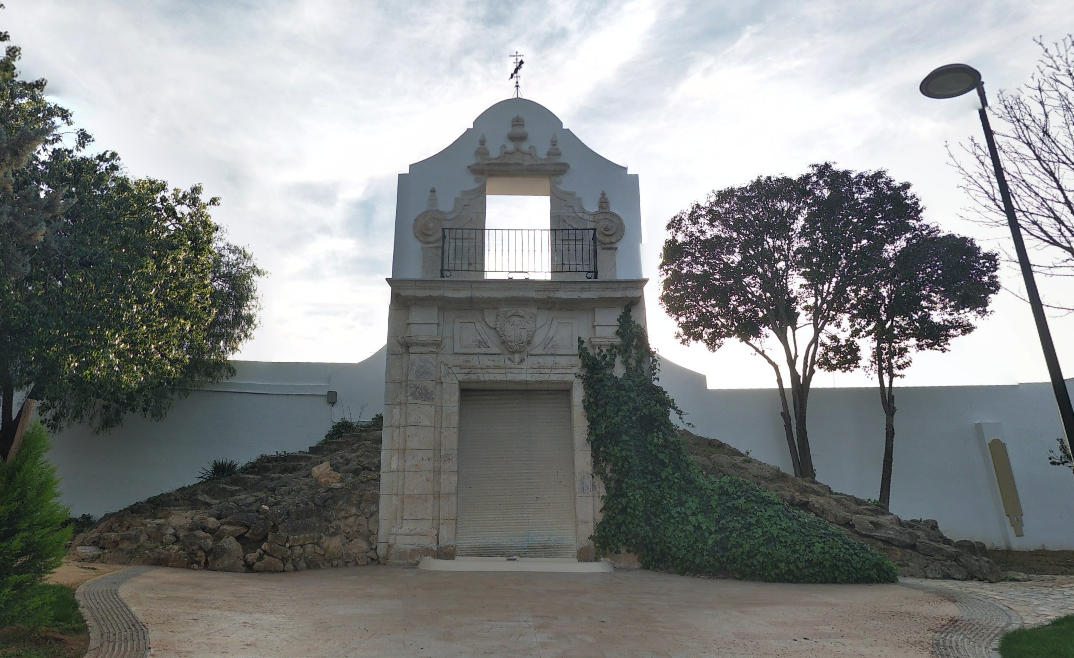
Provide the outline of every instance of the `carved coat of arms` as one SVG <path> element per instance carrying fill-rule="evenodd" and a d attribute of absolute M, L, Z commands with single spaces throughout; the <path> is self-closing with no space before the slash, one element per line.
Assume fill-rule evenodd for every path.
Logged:
<path fill-rule="evenodd" d="M 532 309 L 502 309 L 497 312 L 496 327 L 498 333 L 507 349 L 513 353 L 520 353 L 526 351 L 530 344 L 536 330 L 536 311 Z"/>

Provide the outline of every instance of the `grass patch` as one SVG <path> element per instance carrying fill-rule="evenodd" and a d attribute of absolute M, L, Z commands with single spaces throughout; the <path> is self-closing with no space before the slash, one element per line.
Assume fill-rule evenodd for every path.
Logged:
<path fill-rule="evenodd" d="M 1074 658 L 1074 615 L 1070 615 L 1055 620 L 1047 625 L 1032 628 L 1015 630 L 1005 635 L 1001 640 L 999 650 L 1002 658 Z"/>
<path fill-rule="evenodd" d="M 33 629 L 21 626 L 0 627 L 0 658 L 79 658 L 85 654 L 89 641 L 87 628 L 71 587 L 55 584 L 34 585 L 35 594 L 42 597 L 51 613 L 51 619 L 44 627 Z"/>
<path fill-rule="evenodd" d="M 1074 551 L 1068 550 L 1044 550 L 1022 551 L 1000 550 L 993 549 L 988 551 L 988 557 L 993 560 L 1005 571 L 1013 571 L 1032 574 L 1074 575 Z"/>

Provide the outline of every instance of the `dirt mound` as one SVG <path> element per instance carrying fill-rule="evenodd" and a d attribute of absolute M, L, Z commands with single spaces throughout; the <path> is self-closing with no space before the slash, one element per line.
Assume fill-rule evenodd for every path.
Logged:
<path fill-rule="evenodd" d="M 370 431 L 325 442 L 304 452 L 263 455 L 241 468 L 238 474 L 189 486 L 151 498 L 103 517 L 97 525 L 72 541 L 71 556 L 80 561 L 199 568 L 224 571 L 286 571 L 365 564 L 377 560 L 376 545 L 379 506 L 381 431 Z"/>
<path fill-rule="evenodd" d="M 345 436 L 302 452 L 262 456 L 244 466 L 237 475 L 184 487 L 149 499 L 103 517 L 95 527 L 75 538 L 70 554 L 78 561 L 123 564 L 147 564 L 229 571 L 286 571 L 365 564 L 376 561 L 380 474 L 380 431 Z M 899 566 L 901 576 L 999 581 L 1004 575 L 980 542 L 953 541 L 944 535 L 933 520 L 903 520 L 871 502 L 833 491 L 824 484 L 794 478 L 715 439 L 705 439 L 684 430 L 679 433 L 702 470 L 714 475 L 735 475 L 763 486 L 786 502 L 824 519 L 885 554 Z"/>
<path fill-rule="evenodd" d="M 871 502 L 850 495 L 833 492 L 829 486 L 814 481 L 795 478 L 775 467 L 758 461 L 718 440 L 700 437 L 686 430 L 679 430 L 688 450 L 703 470 L 712 475 L 734 475 L 755 483 L 770 491 L 789 504 L 802 509 L 828 521 L 853 537 L 883 552 L 898 565 L 901 576 L 939 579 L 946 578 L 961 580 L 974 579 L 994 582 L 1002 579 L 1003 573 L 999 566 L 989 558 L 984 543 L 965 540 L 953 541 L 941 532 L 935 520 L 904 520 Z"/>

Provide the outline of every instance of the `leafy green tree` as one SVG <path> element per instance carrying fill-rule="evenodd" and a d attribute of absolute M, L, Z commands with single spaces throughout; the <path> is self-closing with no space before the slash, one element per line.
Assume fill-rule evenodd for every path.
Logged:
<path fill-rule="evenodd" d="M 34 225 L 34 239 L 4 240 L 0 258 L 0 338 L 0 458 L 9 459 L 18 419 L 14 407 L 15 391 L 27 391 L 30 399 L 41 400 L 40 410 L 49 427 L 56 429 L 68 422 L 87 423 L 99 430 L 119 425 L 127 413 L 138 413 L 158 419 L 165 415 L 171 399 L 202 383 L 231 376 L 234 372 L 227 359 L 254 332 L 258 307 L 255 280 L 262 273 L 245 250 L 227 243 L 209 214 L 218 199 L 204 199 L 199 185 L 186 190 L 170 189 L 164 181 L 129 177 L 114 152 L 84 153 L 91 137 L 83 131 L 59 135 L 59 128 L 71 125 L 70 113 L 44 99 L 45 80 L 22 82 L 13 70 L 19 51 L 9 47 L 0 79 L 0 128 L 7 134 L 38 134 L 35 149 L 8 172 L 14 193 L 0 196 L 1 209 L 17 225 Z M 56 211 L 44 219 L 26 211 L 19 200 L 33 197 Z"/>
<path fill-rule="evenodd" d="M 824 163 L 797 177 L 760 177 L 746 185 L 712 192 L 704 204 L 696 203 L 670 220 L 660 268 L 663 277 L 660 300 L 666 311 L 678 322 L 678 336 L 684 343 L 701 342 L 714 352 L 733 337 L 749 347 L 775 371 L 786 438 L 795 476 L 815 477 L 808 436 L 807 415 L 810 387 L 821 362 L 829 369 L 849 369 L 857 366 L 856 353 L 847 353 L 849 328 L 845 320 L 863 277 L 880 257 L 890 235 L 900 234 L 922 211 L 905 184 L 896 183 L 883 171 L 855 173 Z"/>
<path fill-rule="evenodd" d="M 38 586 L 44 578 L 61 564 L 66 544 L 71 539 L 71 528 L 66 525 L 69 509 L 59 503 L 55 470 L 44 458 L 50 444 L 44 427 L 36 422 L 26 433 L 21 451 L 13 461 L 0 462 L 0 627 L 13 624 L 37 626 L 50 622 L 49 593 Z"/>
<path fill-rule="evenodd" d="M 61 138 L 57 131 L 61 125 L 70 125 L 70 113 L 64 109 L 46 102 L 43 97 L 45 80 L 23 81 L 18 78 L 16 64 L 20 56 L 20 48 L 8 45 L 0 62 L 0 265 L 0 277 L 17 278 L 27 274 L 29 254 L 48 236 L 51 223 L 57 218 L 62 208 L 62 194 L 15 174 L 28 164 L 42 146 L 54 144 Z M 8 32 L 0 32 L 0 43 L 9 41 Z"/>
<path fill-rule="evenodd" d="M 879 501 L 884 508 L 889 507 L 893 458 L 895 405 L 894 382 L 911 365 L 914 352 L 925 350 L 947 351 L 952 338 L 969 334 L 975 329 L 974 320 L 987 315 L 990 299 L 999 289 L 997 255 L 983 250 L 970 238 L 943 233 L 933 226 L 921 224 L 890 242 L 855 296 L 851 313 L 851 340 L 862 339 L 869 350 L 865 368 L 877 378 L 881 402 L 885 415 L 885 443 Z M 857 346 L 845 345 L 844 354 L 856 352 Z"/>

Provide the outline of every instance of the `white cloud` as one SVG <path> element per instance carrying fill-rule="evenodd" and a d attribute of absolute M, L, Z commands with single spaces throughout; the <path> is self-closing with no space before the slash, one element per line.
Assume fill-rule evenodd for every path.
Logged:
<path fill-rule="evenodd" d="M 656 269 L 665 220 L 712 189 L 741 183 L 761 174 L 801 172 L 809 163 L 828 159 L 853 169 L 886 168 L 898 179 L 912 182 L 934 222 L 985 238 L 985 232 L 956 218 L 965 203 L 943 147 L 980 133 L 970 100 L 936 103 L 917 94 L 918 80 L 936 65 L 963 60 L 983 70 L 991 93 L 1027 81 L 1036 59 L 1035 35 L 1057 40 L 1074 19 L 1070 3 L 994 0 L 968 6 L 957 0 L 925 3 L 759 2 L 471 2 L 462 0 L 429 4 L 284 0 L 232 3 L 10 0 L 0 18 L 24 53 L 23 72 L 50 79 L 50 91 L 105 148 L 118 150 L 133 174 L 159 177 L 181 186 L 202 182 L 207 193 L 224 199 L 214 217 L 272 273 L 263 283 L 262 329 L 241 355 L 252 359 L 356 361 L 377 350 L 385 338 L 396 174 L 447 145 L 487 106 L 511 94 L 509 54 L 517 48 L 526 55 L 522 95 L 547 105 L 587 144 L 641 176 L 645 240 L 642 263 L 651 278 L 647 305 L 653 341 L 668 357 L 704 370 L 716 386 L 771 386 L 772 379 L 764 364 L 731 345 L 716 354 L 679 346 L 656 300 Z M 1031 317 L 1023 304 L 1006 295 L 976 334 L 958 341 L 950 354 L 920 356 L 907 383 L 981 383 L 1044 378 Z M 1052 324 L 1068 376 L 1074 373 L 1074 318 Z M 834 383 L 869 382 L 839 376 Z"/>

